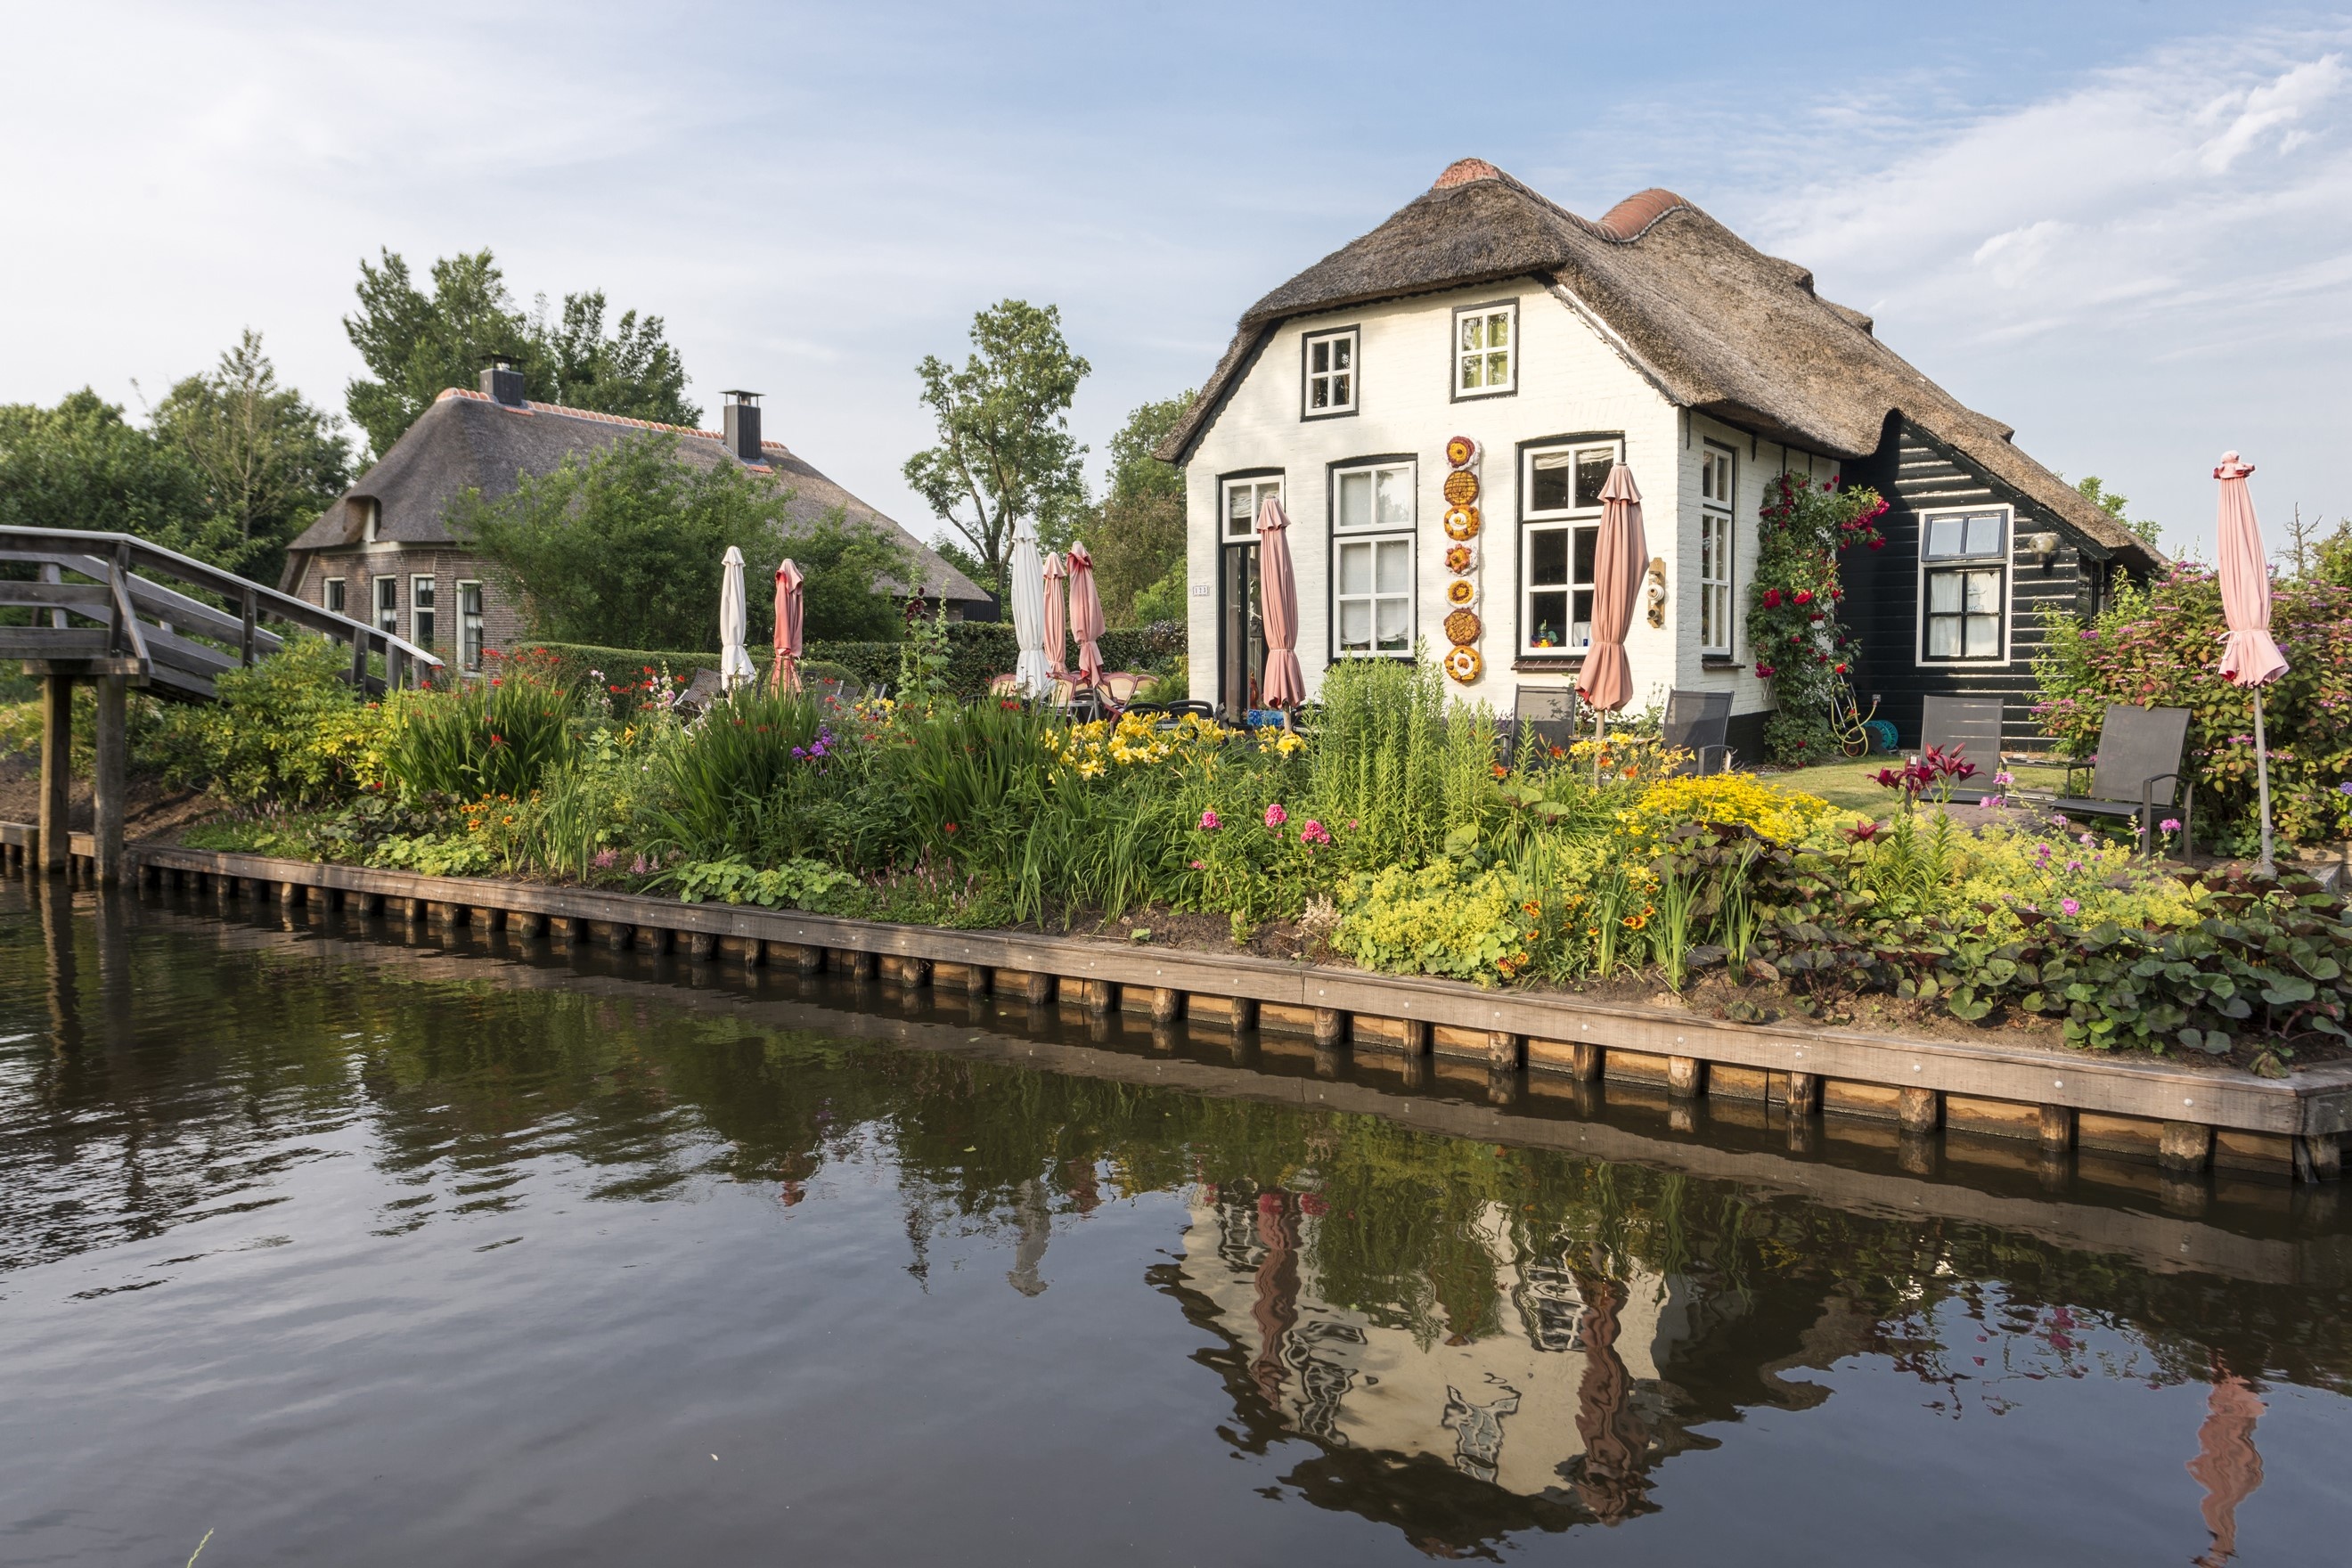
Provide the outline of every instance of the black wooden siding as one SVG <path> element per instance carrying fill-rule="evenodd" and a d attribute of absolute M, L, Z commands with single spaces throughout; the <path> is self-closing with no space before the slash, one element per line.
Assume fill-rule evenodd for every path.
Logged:
<path fill-rule="evenodd" d="M 2029 713 L 2036 694 L 2032 661 L 2043 644 L 2042 616 L 2050 609 L 2084 616 L 2102 574 L 2113 570 L 2104 552 L 2030 500 L 1990 479 L 1950 450 L 1906 423 L 1895 421 L 1878 453 L 1866 462 L 1847 466 L 1848 481 L 1875 487 L 1890 504 L 1880 524 L 1886 542 L 1879 551 L 1850 550 L 1844 555 L 1845 621 L 1864 644 L 1853 683 L 1865 710 L 1875 696 L 1879 716 L 1894 722 L 1905 748 L 1918 745 L 1924 698 L 1928 695 L 1995 696 L 2004 699 L 2004 745 L 2013 752 L 2042 751 L 2052 744 Z M 2004 664 L 1924 665 L 1919 658 L 1919 512 L 1999 504 L 2011 507 L 2009 660 Z M 2026 538 L 2045 531 L 2057 534 L 2061 547 L 2045 562 L 2023 548 Z"/>

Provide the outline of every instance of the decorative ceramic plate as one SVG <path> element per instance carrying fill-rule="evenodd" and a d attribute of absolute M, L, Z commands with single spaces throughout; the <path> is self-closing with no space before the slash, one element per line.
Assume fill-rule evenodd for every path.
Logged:
<path fill-rule="evenodd" d="M 1443 495 L 1449 505 L 1456 508 L 1466 507 L 1476 501 L 1480 494 L 1480 485 L 1476 474 L 1466 469 L 1455 469 L 1446 475 L 1443 487 Z"/>
<path fill-rule="evenodd" d="M 1480 618 L 1475 612 L 1465 609 L 1455 609 L 1446 616 L 1444 626 L 1449 643 L 1459 646 L 1476 642 L 1482 635 L 1483 627 Z"/>
<path fill-rule="evenodd" d="M 1465 436 L 1457 436 L 1448 440 L 1445 448 L 1445 454 L 1448 464 L 1456 468 L 1466 468 L 1477 459 L 1479 448 L 1475 440 Z"/>
<path fill-rule="evenodd" d="M 1466 577 L 1457 577 L 1447 584 L 1446 595 L 1449 606 L 1465 610 L 1474 608 L 1478 599 L 1478 585 L 1475 581 Z"/>
<path fill-rule="evenodd" d="M 1465 646 L 1455 646 L 1449 649 L 1442 662 L 1446 674 L 1458 683 L 1468 684 L 1475 681 L 1482 672 L 1482 658 L 1475 648 Z"/>
<path fill-rule="evenodd" d="M 1457 543 L 1447 547 L 1443 559 L 1447 571 L 1458 576 L 1466 575 L 1475 569 L 1477 559 L 1475 547 L 1468 543 Z"/>
<path fill-rule="evenodd" d="M 1481 529 L 1481 517 L 1476 506 L 1464 504 L 1451 507 L 1444 515 L 1444 525 L 1448 537 L 1459 542 L 1465 542 L 1475 537 Z"/>

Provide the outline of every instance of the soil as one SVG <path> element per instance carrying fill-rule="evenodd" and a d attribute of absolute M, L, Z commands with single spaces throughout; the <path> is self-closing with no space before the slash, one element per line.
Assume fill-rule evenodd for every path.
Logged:
<path fill-rule="evenodd" d="M 132 776 L 128 782 L 125 807 L 125 837 L 131 839 L 173 837 L 184 826 L 214 814 L 217 807 L 207 804 L 202 793 L 172 788 L 154 778 Z M 36 752 L 20 752 L 0 755 L 0 820 L 31 824 L 39 820 L 39 763 Z M 88 832 L 93 828 L 93 784 L 88 776 L 76 776 L 71 784 L 68 818 L 68 831 Z"/>

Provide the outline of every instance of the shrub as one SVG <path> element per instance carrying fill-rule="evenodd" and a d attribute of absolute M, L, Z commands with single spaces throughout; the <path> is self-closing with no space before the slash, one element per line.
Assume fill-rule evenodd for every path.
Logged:
<path fill-rule="evenodd" d="M 168 779 L 187 787 L 207 787 L 235 805 L 285 810 L 341 799 L 384 780 L 386 727 L 382 708 L 362 702 L 344 678 L 350 665 L 348 651 L 322 637 L 295 635 L 277 654 L 215 678 L 216 703 L 167 709 L 163 715 L 155 750 Z"/>
<path fill-rule="evenodd" d="M 2041 700 L 2032 712 L 2070 757 L 2087 758 L 2095 752 L 2105 707 L 2110 704 L 2186 707 L 2192 712 L 2188 763 L 2199 792 L 2196 817 L 2209 842 L 2242 851 L 2258 834 L 2252 694 L 2225 681 L 2216 668 L 2225 628 L 2217 574 L 2197 563 L 2182 563 L 2144 592 L 2124 585 L 2110 607 L 2087 627 L 2061 613 L 2047 617 L 2045 650 L 2034 662 Z M 2274 825 L 2289 844 L 2340 839 L 2352 833 L 2352 797 L 2337 788 L 2352 773 L 2352 589 L 2315 580 L 2284 579 L 2273 586 L 2273 630 L 2291 668 L 2263 690 Z"/>
<path fill-rule="evenodd" d="M 572 749 L 572 721 L 575 693 L 561 678 L 558 662 L 541 656 L 524 655 L 494 659 L 490 675 L 395 693 L 385 705 L 390 716 L 384 748 L 384 769 L 409 800 L 434 795 L 469 798 L 490 795 L 525 795 L 537 786 L 545 772 L 569 759 Z"/>
<path fill-rule="evenodd" d="M 772 867 L 756 868 L 739 856 L 719 860 L 686 863 L 665 874 L 663 880 L 676 889 L 682 901 L 692 903 L 710 900 L 734 904 L 752 903 L 765 908 L 817 909 L 827 895 L 857 883 L 855 878 L 820 861 L 795 858 Z"/>
<path fill-rule="evenodd" d="M 657 750 L 654 765 L 667 802 L 659 814 L 664 848 L 673 848 L 696 859 L 714 859 L 762 847 L 780 857 L 808 848 L 812 801 L 838 743 L 812 694 L 774 691 L 754 684 L 740 688 L 712 705 L 694 725 Z"/>
<path fill-rule="evenodd" d="M 1365 967 L 1397 973 L 1451 976 L 1489 986 L 1525 970 L 1539 931 L 1540 906 L 1507 871 L 1474 871 L 1459 861 L 1441 858 L 1416 871 L 1395 867 L 1349 879 L 1340 896 L 1341 920 L 1332 943 Z"/>
<path fill-rule="evenodd" d="M 1773 789 L 1748 773 L 1724 773 L 1664 779 L 1649 784 L 1636 802 L 1618 814 L 1617 829 L 1632 857 L 1643 860 L 1657 853 L 1675 826 L 1702 824 L 1743 826 L 1769 840 L 1790 844 L 1801 842 L 1821 824 L 1839 813 L 1826 802 L 1808 795 Z"/>
<path fill-rule="evenodd" d="M 1768 483 L 1759 520 L 1757 564 L 1751 577 L 1746 626 L 1758 675 L 1769 680 L 1778 710 L 1764 730 L 1768 753 L 1774 762 L 1796 765 L 1827 760 L 1832 693 L 1859 656 L 1859 644 L 1836 617 L 1844 595 L 1839 571 L 1839 552 L 1856 543 L 1875 550 L 1885 542 L 1876 525 L 1887 505 L 1875 490 L 1858 487 L 1840 492 L 1834 477 L 1815 489 L 1808 479 L 1785 472 Z"/>

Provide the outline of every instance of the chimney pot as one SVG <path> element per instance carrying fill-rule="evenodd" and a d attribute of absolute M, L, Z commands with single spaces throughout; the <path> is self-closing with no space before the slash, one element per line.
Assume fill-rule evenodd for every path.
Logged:
<path fill-rule="evenodd" d="M 760 393 L 740 389 L 726 389 L 721 394 L 727 400 L 723 412 L 723 433 L 725 445 L 731 453 L 746 463 L 760 463 L 765 461 L 761 444 L 761 412 L 757 402 Z"/>
<path fill-rule="evenodd" d="M 507 359 L 501 358 L 480 373 L 480 391 L 502 405 L 519 408 L 524 406 L 526 400 L 523 373 Z"/>

